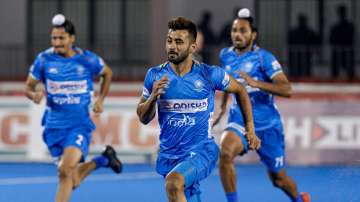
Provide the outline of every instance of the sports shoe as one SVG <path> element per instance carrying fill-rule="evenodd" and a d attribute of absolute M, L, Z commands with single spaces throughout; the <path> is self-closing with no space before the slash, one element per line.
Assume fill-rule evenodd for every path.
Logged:
<path fill-rule="evenodd" d="M 120 160 L 117 157 L 115 149 L 112 146 L 108 145 L 107 145 L 105 149 L 102 153 L 102 156 L 106 157 L 109 161 L 109 165 L 108 163 L 107 167 L 110 167 L 114 172 L 119 174 L 120 173 L 122 172 L 122 164 Z"/>
<path fill-rule="evenodd" d="M 301 191 L 300 196 L 303 202 L 311 202 L 310 195 L 310 194 L 306 192 L 302 192 Z"/>

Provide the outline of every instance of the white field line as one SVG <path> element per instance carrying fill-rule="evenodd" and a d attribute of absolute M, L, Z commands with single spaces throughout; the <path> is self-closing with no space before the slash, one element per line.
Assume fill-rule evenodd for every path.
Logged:
<path fill-rule="evenodd" d="M 158 174 L 154 172 L 136 172 L 132 173 L 127 173 L 118 175 L 114 174 L 101 174 L 91 175 L 87 178 L 84 180 L 92 182 L 101 181 L 108 181 L 129 180 L 136 180 L 157 179 L 162 179 L 162 177 Z M 40 177 L 24 177 L 4 178 L 0 179 L 0 186 L 17 185 L 25 185 L 44 184 L 48 184 L 57 183 L 59 179 L 55 176 L 42 176 Z M 214 170 L 211 175 L 212 176 L 218 175 L 218 169 L 214 169 Z"/>
<path fill-rule="evenodd" d="M 114 174 L 101 174 L 91 175 L 87 178 L 84 180 L 89 181 L 107 181 L 128 180 L 134 180 L 155 179 L 161 179 L 162 177 L 158 174 L 154 172 L 135 172 L 133 173 L 127 173 L 118 175 Z M 0 179 L 0 186 L 15 185 L 41 184 L 46 184 L 57 183 L 59 179 L 55 176 L 42 176 L 40 177 L 22 177 L 6 178 Z"/>

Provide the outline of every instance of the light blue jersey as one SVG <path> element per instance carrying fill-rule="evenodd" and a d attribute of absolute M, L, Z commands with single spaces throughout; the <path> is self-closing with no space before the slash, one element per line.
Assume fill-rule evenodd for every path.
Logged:
<path fill-rule="evenodd" d="M 75 48 L 76 54 L 70 58 L 63 57 L 55 53 L 52 48 L 51 48 L 39 54 L 30 69 L 30 76 L 35 79 L 43 82 L 45 86 L 47 101 L 47 105 L 43 120 L 43 123 L 46 128 L 70 128 L 74 126 L 78 126 L 85 123 L 92 123 L 89 114 L 89 107 L 93 90 L 93 77 L 101 74 L 104 68 L 104 63 L 102 59 L 92 52 Z"/>
<path fill-rule="evenodd" d="M 160 155 L 166 158 L 173 159 L 178 159 L 183 157 L 193 151 L 204 146 L 211 138 L 210 131 L 211 127 L 210 123 L 214 108 L 214 102 L 215 90 L 225 90 L 228 86 L 230 82 L 229 76 L 223 69 L 216 67 L 212 67 L 202 63 L 194 62 L 191 71 L 182 77 L 178 76 L 173 70 L 168 63 L 155 67 L 149 69 L 144 82 L 143 97 L 148 99 L 152 91 L 153 83 L 160 80 L 165 74 L 169 80 L 169 84 L 165 91 L 157 101 L 158 111 L 158 117 L 161 130 L 160 137 Z"/>
<path fill-rule="evenodd" d="M 281 123 L 280 115 L 274 102 L 274 98 L 272 94 L 257 88 L 253 88 L 246 84 L 244 80 L 240 75 L 240 71 L 246 73 L 255 80 L 266 82 L 271 82 L 273 77 L 282 72 L 282 67 L 273 55 L 267 51 L 256 46 L 254 46 L 252 50 L 245 53 L 239 56 L 232 47 L 222 49 L 220 56 L 220 60 L 223 68 L 237 80 L 245 85 L 250 98 L 253 110 L 254 123 L 256 131 L 261 131 Z M 230 109 L 228 122 L 232 127 L 236 128 L 244 129 L 244 121 L 239 107 L 233 94 L 233 103 Z"/>
<path fill-rule="evenodd" d="M 252 50 L 240 55 L 239 57 L 232 47 L 223 49 L 220 54 L 220 59 L 225 70 L 240 82 L 244 84 L 246 88 L 250 98 L 253 110 L 253 114 L 256 134 L 261 140 L 261 147 L 257 152 L 259 155 L 262 162 L 267 166 L 268 170 L 276 173 L 283 169 L 285 162 L 285 145 L 283 129 L 280 116 L 275 104 L 273 95 L 267 92 L 257 88 L 253 88 L 246 84 L 245 80 L 240 76 L 240 72 L 244 72 L 254 79 L 271 83 L 273 77 L 282 72 L 281 66 L 272 54 L 256 46 L 254 46 Z M 248 151 L 248 144 L 244 135 L 244 121 L 239 107 L 236 103 L 235 97 L 233 95 L 233 103 L 230 109 L 227 130 L 235 132 L 241 139 L 244 146 L 243 154 Z"/>
<path fill-rule="evenodd" d="M 223 90 L 227 89 L 230 83 L 229 75 L 221 68 L 217 67 L 212 67 L 202 63 L 194 62 L 191 71 L 181 77 L 176 74 L 168 63 L 155 67 L 149 69 L 144 82 L 143 97 L 148 99 L 152 91 L 153 84 L 165 75 L 169 80 L 169 84 L 165 91 L 157 101 L 158 111 L 158 118 L 161 130 L 160 135 L 160 149 L 156 165 L 156 171 L 165 178 L 170 172 L 180 173 L 184 177 L 185 185 L 185 195 L 188 201 L 196 201 L 200 202 L 200 181 L 208 176 L 216 165 L 219 153 L 219 149 L 212 137 L 210 133 L 211 125 L 210 125 L 214 107 L 214 98 L 216 90 Z"/>

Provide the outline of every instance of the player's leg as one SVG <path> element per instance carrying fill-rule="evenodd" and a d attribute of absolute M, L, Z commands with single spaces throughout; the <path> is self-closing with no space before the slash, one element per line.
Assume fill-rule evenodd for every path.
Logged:
<path fill-rule="evenodd" d="M 177 172 L 171 172 L 166 176 L 165 181 L 166 191 L 168 199 L 169 202 L 186 202 L 186 199 L 184 191 L 185 184 L 185 180 L 183 175 Z"/>
<path fill-rule="evenodd" d="M 65 202 L 69 201 L 73 188 L 73 176 L 75 172 L 76 174 L 78 164 L 82 156 L 82 153 L 80 149 L 76 147 L 66 147 L 63 154 L 61 157 L 61 160 L 58 167 L 59 183 L 59 185 L 56 196 L 56 202 Z"/>
<path fill-rule="evenodd" d="M 175 201 L 179 199 L 179 200 L 186 201 L 186 199 L 184 193 L 184 183 L 185 185 L 184 179 L 185 181 L 184 176 L 180 173 L 173 170 L 180 161 L 181 163 L 181 159 L 170 159 L 166 157 L 162 156 L 161 152 L 158 156 L 156 164 L 156 172 L 165 177 L 165 187 L 167 195 L 168 201 Z"/>
<path fill-rule="evenodd" d="M 82 153 L 80 149 L 76 147 L 67 147 L 64 151 L 64 145 L 67 141 L 68 133 L 68 129 L 61 129 L 45 128 L 43 135 L 43 139 L 48 148 L 51 155 L 53 157 L 58 168 L 59 183 L 57 192 L 56 197 L 56 202 L 65 202 L 69 200 L 73 187 L 73 173 L 76 173 L 77 166 L 82 156 Z"/>
<path fill-rule="evenodd" d="M 73 178 L 73 188 L 79 187 L 80 182 L 94 170 L 98 168 L 105 167 L 109 167 L 116 173 L 120 173 L 122 169 L 122 165 L 120 161 L 117 157 L 116 152 L 112 146 L 106 145 L 105 149 L 101 155 L 95 157 L 90 161 L 78 165 L 76 171 L 72 176 Z M 67 130 L 67 134 L 65 142 L 63 147 L 73 146 L 79 148 L 82 154 L 81 162 L 85 159 L 89 151 L 89 147 L 91 140 L 91 134 L 94 129 L 93 123 L 88 123 L 83 126 L 74 128 Z"/>
<path fill-rule="evenodd" d="M 280 189 L 294 202 L 309 202 L 302 200 L 302 194 L 298 193 L 297 185 L 291 177 L 286 174 L 285 168 L 285 142 L 283 130 L 281 125 L 268 129 L 263 131 L 257 132 L 258 137 L 261 139 L 262 143 L 261 147 L 258 152 L 261 160 L 267 167 L 268 171 L 268 175 L 271 181 L 274 186 Z"/>
<path fill-rule="evenodd" d="M 80 162 L 83 162 L 87 155 L 89 150 L 89 146 L 91 141 L 91 134 L 94 128 L 94 127 L 90 122 L 89 124 L 85 124 L 79 127 L 69 128 L 63 131 L 65 138 L 62 144 L 63 149 L 64 147 L 64 152 L 61 158 L 62 163 L 59 167 L 59 173 L 60 177 L 66 181 L 69 176 L 67 173 L 68 172 L 68 165 L 71 166 L 71 174 L 70 176 L 72 180 L 72 190 L 79 186 L 81 181 L 92 171 L 96 168 L 96 164 L 93 162 L 88 162 L 80 164 Z M 70 162 L 71 158 L 65 155 L 74 155 L 76 151 L 76 155 L 80 155 L 80 157 L 77 157 L 77 161 L 71 161 Z M 66 151 L 70 151 L 70 154 L 66 153 Z"/>
<path fill-rule="evenodd" d="M 175 193 L 174 189 L 178 194 L 176 199 L 181 201 L 185 199 L 185 201 L 190 202 L 201 202 L 200 195 L 200 181 L 204 179 L 209 176 L 212 171 L 216 166 L 216 163 L 219 156 L 219 148 L 213 140 L 209 140 L 211 141 L 204 143 L 203 147 L 193 151 L 183 160 L 178 163 L 169 173 L 166 178 L 166 185 L 168 196 L 171 191 Z"/>
<path fill-rule="evenodd" d="M 80 164 L 79 165 L 77 169 L 77 173 L 73 175 L 74 187 L 75 187 L 79 186 L 80 182 L 94 170 L 103 167 L 110 167 L 114 172 L 118 174 L 121 173 L 122 169 L 122 164 L 120 160 L 117 157 L 115 149 L 111 146 L 107 145 L 101 155 L 95 157 L 90 161 Z"/>
<path fill-rule="evenodd" d="M 291 177 L 287 176 L 285 169 L 282 170 L 278 172 L 273 172 L 269 170 L 268 171 L 268 176 L 269 176 L 272 183 L 275 187 L 279 188 L 285 192 L 294 202 L 297 197 L 298 193 L 297 190 L 297 186 Z"/>
<path fill-rule="evenodd" d="M 85 179 L 91 172 L 97 168 L 96 163 L 93 161 L 87 161 L 89 162 L 82 163 L 78 165 L 76 170 L 72 176 L 73 178 L 73 189 L 74 189 L 80 185 L 81 181 Z"/>
<path fill-rule="evenodd" d="M 233 161 L 236 156 L 242 153 L 247 150 L 247 144 L 243 136 L 238 135 L 234 130 L 228 130 L 223 133 L 220 144 L 220 154 L 219 169 L 221 180 L 228 202 L 237 202 L 237 196 L 236 181 L 237 183 L 236 170 Z"/>
<path fill-rule="evenodd" d="M 295 182 L 291 177 L 287 175 L 285 170 L 280 171 L 276 173 L 268 170 L 268 174 L 274 186 L 279 188 L 287 194 L 293 202 L 310 202 L 310 196 L 308 193 L 304 192 L 299 193 Z"/>

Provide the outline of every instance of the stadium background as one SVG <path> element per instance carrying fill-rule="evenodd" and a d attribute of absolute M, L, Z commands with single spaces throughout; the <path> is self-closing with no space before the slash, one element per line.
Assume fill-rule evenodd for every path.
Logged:
<path fill-rule="evenodd" d="M 315 201 L 334 201 L 339 202 L 360 201 L 360 194 L 356 192 L 360 185 L 360 83 L 359 52 L 360 3 L 355 0 L 230 0 L 223 1 L 189 0 L 1 0 L 0 5 L 0 187 L 0 201 L 49 201 L 55 189 L 55 168 L 49 164 L 50 160 L 41 138 L 40 120 L 44 105 L 36 106 L 24 97 L 22 91 L 29 66 L 37 53 L 49 46 L 50 21 L 53 15 L 60 12 L 73 21 L 77 30 L 77 46 L 90 49 L 101 55 L 114 71 L 114 82 L 111 88 L 111 94 L 105 104 L 105 113 L 95 121 L 98 127 L 94 134 L 91 153 L 98 153 L 105 144 L 113 144 L 128 166 L 123 177 L 107 179 L 108 173 L 97 173 L 96 177 L 85 182 L 84 189 L 96 190 L 100 186 L 110 186 L 109 182 L 124 183 L 128 186 L 145 186 L 142 190 L 157 186 L 159 198 L 146 198 L 147 192 L 151 197 L 151 191 L 144 191 L 144 198 L 134 199 L 124 197 L 124 201 L 164 201 L 162 179 L 154 174 L 153 164 L 156 157 L 159 130 L 155 120 L 147 126 L 141 125 L 137 119 L 135 109 L 141 90 L 142 80 L 148 67 L 165 61 L 164 40 L 167 29 L 166 24 L 171 17 L 181 15 L 200 23 L 204 11 L 209 11 L 212 15 L 210 23 L 212 31 L 218 36 L 224 25 L 232 19 L 234 8 L 248 7 L 256 17 L 259 30 L 258 44 L 276 54 L 293 84 L 294 96 L 290 99 L 278 99 L 277 104 L 283 115 L 287 145 L 287 159 L 289 170 L 299 182 L 299 187 L 309 189 Z M 355 30 L 354 46 L 355 60 L 355 76 L 351 78 L 342 69 L 337 76 L 331 75 L 331 45 L 329 41 L 331 27 L 337 20 L 336 8 L 343 4 L 347 9 L 347 18 L 354 24 Z M 262 181 L 257 181 L 257 171 L 264 173 L 264 169 L 258 162 L 257 156 L 253 153 L 237 160 L 240 171 L 240 184 L 243 171 L 254 177 L 254 185 L 276 199 L 260 198 L 246 198 L 246 201 L 287 201 L 280 192 L 276 192 L 266 180 L 264 175 Z M 316 43 L 297 45 L 289 44 L 288 32 L 297 25 L 299 13 L 307 17 L 309 27 L 318 34 L 318 39 Z M 307 48 L 311 48 L 310 73 L 306 75 L 292 71 L 289 58 L 290 51 L 305 53 Z M 216 170 L 213 177 L 204 182 L 205 201 L 224 201 Z M 204 50 L 209 56 L 208 63 L 218 64 L 217 53 L 226 43 L 218 39 L 204 45 Z M 50 183 L 52 188 L 44 199 L 31 199 L 16 194 L 20 191 L 29 194 Z M 107 199 L 85 198 L 77 191 L 73 201 L 111 201 L 116 199 L 116 194 Z M 223 122 L 212 130 L 218 140 L 225 123 Z M 131 184 L 134 179 L 140 179 L 146 185 Z M 206 189 L 218 190 L 214 197 Z M 334 194 L 322 195 L 325 189 Z M 144 178 L 134 177 L 145 173 Z M 22 168 L 29 170 L 27 176 Z M 244 195 L 250 195 L 245 188 Z M 31 190 L 23 184 L 31 186 Z M 129 188 L 125 193 L 133 191 Z"/>

